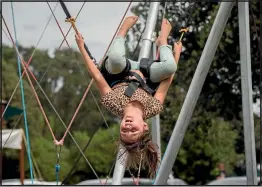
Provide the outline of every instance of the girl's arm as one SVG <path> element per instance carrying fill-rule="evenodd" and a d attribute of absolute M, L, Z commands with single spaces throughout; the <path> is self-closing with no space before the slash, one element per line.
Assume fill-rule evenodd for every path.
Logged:
<path fill-rule="evenodd" d="M 100 71 L 91 59 L 87 52 L 86 51 L 84 47 L 84 41 L 82 35 L 79 33 L 78 32 L 75 36 L 76 40 L 77 43 L 80 51 L 85 62 L 85 64 L 92 78 L 94 79 L 97 86 L 101 95 L 102 96 L 103 96 L 107 93 L 111 91 L 111 89 L 109 85 L 107 83 Z"/>
<path fill-rule="evenodd" d="M 159 100 L 161 104 L 163 104 L 167 94 L 169 88 L 172 82 L 174 75 L 173 73 L 173 75 L 166 79 L 162 81 L 161 82 L 154 96 L 154 98 L 158 99 Z M 182 48 L 182 43 L 180 42 L 178 43 L 174 43 L 174 50 L 175 54 L 174 58 L 176 63 L 178 63 L 180 56 L 180 55 Z"/>

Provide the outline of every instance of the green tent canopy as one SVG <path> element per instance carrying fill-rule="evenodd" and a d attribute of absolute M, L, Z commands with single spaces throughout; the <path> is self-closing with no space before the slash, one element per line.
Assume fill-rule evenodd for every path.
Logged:
<path fill-rule="evenodd" d="M 22 113 L 23 111 L 23 110 L 16 107 L 8 106 L 8 107 L 5 112 L 4 117 L 3 115 L 4 120 L 7 120 L 12 117 L 16 115 L 18 115 Z"/>

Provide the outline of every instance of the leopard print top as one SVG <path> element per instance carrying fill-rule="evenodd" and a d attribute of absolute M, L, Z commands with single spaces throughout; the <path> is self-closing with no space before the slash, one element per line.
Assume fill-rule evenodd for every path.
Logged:
<path fill-rule="evenodd" d="M 160 113 L 163 109 L 163 107 L 159 100 L 153 97 L 148 93 L 146 91 L 139 87 L 133 94 L 131 98 L 130 98 L 124 94 L 125 91 L 128 86 L 128 83 L 121 83 L 114 86 L 111 91 L 104 95 L 101 99 L 102 104 L 110 111 L 117 116 L 122 117 L 123 117 L 123 110 L 126 105 L 130 102 L 133 101 L 137 101 L 141 103 L 144 107 L 144 114 L 143 119 L 148 119 Z"/>

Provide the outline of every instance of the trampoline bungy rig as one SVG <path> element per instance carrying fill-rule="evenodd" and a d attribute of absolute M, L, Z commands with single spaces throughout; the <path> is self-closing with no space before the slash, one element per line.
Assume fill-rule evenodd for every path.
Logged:
<path fill-rule="evenodd" d="M 199 62 L 188 91 L 179 115 L 160 165 L 155 179 L 152 185 L 165 185 L 171 172 L 184 137 L 201 91 L 205 80 L 221 38 L 232 9 L 236 5 L 238 6 L 240 47 L 241 75 L 242 98 L 243 118 L 244 129 L 247 185 L 257 185 L 255 145 L 254 130 L 254 124 L 252 104 L 252 92 L 251 69 L 249 21 L 249 2 L 220 2 L 219 9 L 204 48 Z M 59 162 L 61 149 L 66 136 L 68 133 L 77 146 L 81 154 L 85 159 L 99 180 L 99 178 L 96 173 L 83 152 L 84 152 L 87 146 L 82 150 L 75 141 L 69 130 L 77 114 L 89 91 L 89 89 L 94 99 L 94 96 L 90 88 L 94 80 L 92 79 L 85 92 L 68 126 L 67 127 L 49 100 L 48 101 L 60 119 L 66 130 L 63 137 L 58 141 L 55 137 L 47 117 L 30 78 L 28 72 L 30 73 L 40 90 L 45 94 L 36 78 L 28 67 L 32 59 L 33 53 L 27 63 L 23 59 L 19 53 L 17 43 L 13 39 L 5 21 L 4 16 L 2 16 L 3 22 L 8 32 L 10 40 L 11 40 L 18 56 L 18 67 L 22 66 L 24 70 L 22 74 L 19 67 L 19 74 L 20 78 L 15 90 L 16 90 L 19 84 L 22 92 L 22 96 L 25 124 L 27 149 L 30 168 L 31 181 L 33 185 L 32 162 L 31 164 L 29 137 L 27 128 L 25 107 L 22 82 L 22 77 L 26 74 L 35 96 L 51 133 L 56 146 L 57 161 L 55 165 L 56 176 L 58 185 L 60 167 Z M 158 53 L 154 42 L 156 34 L 154 31 L 156 26 L 160 4 L 160 2 L 151 2 L 145 28 L 142 39 L 142 44 L 138 61 L 142 58 L 150 58 L 154 59 L 158 58 Z M 117 158 L 121 152 L 120 150 L 115 161 L 115 165 L 112 183 L 114 185 L 121 185 L 124 174 L 126 169 L 124 164 L 120 162 Z M 160 126 L 159 117 L 157 114 L 152 121 L 152 140 L 160 146 Z M 59 2 L 66 15 L 66 22 L 70 23 L 77 34 L 76 19 L 71 16 L 64 2 L 60 0 Z M 114 35 L 105 53 L 104 58 L 132 2 L 130 2 Z M 47 3 L 57 23 L 64 38 L 59 48 L 61 47 L 63 42 L 66 41 L 66 37 L 69 32 L 69 30 L 65 36 L 48 2 Z M 85 44 L 85 49 L 95 64 L 99 67 L 99 64 L 93 56 Z M 179 40 L 181 41 L 185 32 L 188 32 L 188 28 L 185 27 L 180 29 L 181 35 Z M 139 185 L 139 173 L 137 179 L 133 178 L 135 184 Z M 166 1 L 165 5 L 163 17 L 165 17 Z M 13 96 L 13 93 L 7 105 L 8 106 Z M 109 176 L 113 169 L 113 165 L 109 172 Z M 13 24 L 15 22 L 13 13 Z M 107 183 L 100 182 L 102 185 Z M 101 113 L 99 106 L 97 106 Z M 5 112 L 4 110 L 2 118 Z M 47 99 L 49 98 L 45 95 Z M 15 23 L 14 28 L 15 31 Z"/>

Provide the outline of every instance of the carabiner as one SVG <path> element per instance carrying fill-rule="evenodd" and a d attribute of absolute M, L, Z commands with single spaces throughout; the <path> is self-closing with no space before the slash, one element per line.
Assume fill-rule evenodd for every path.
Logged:
<path fill-rule="evenodd" d="M 179 32 L 183 32 L 182 33 L 178 42 L 181 42 L 183 37 L 184 33 L 189 31 L 189 29 L 187 28 L 182 28 L 182 30 L 181 28 Z"/>

